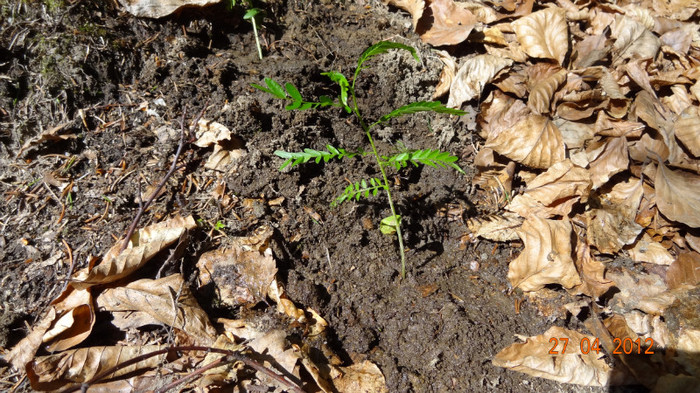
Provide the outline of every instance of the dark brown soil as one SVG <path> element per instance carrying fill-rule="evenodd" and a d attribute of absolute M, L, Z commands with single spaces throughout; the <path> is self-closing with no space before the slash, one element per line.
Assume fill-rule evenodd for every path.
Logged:
<path fill-rule="evenodd" d="M 193 214 L 200 224 L 182 258 L 165 269 L 181 269 L 193 277 L 197 257 L 227 241 L 210 227 L 220 221 L 226 236 L 245 236 L 263 222 L 275 227 L 274 248 L 282 282 L 292 299 L 319 312 L 331 324 L 331 346 L 345 362 L 365 358 L 379 364 L 391 392 L 497 391 L 502 392 L 601 392 L 605 390 L 560 384 L 493 367 L 490 357 L 515 341 L 515 335 L 539 335 L 552 325 L 577 327 L 557 305 L 546 316 L 533 304 L 526 302 L 515 312 L 520 295 L 511 292 L 506 276 L 508 263 L 519 251 L 518 245 L 495 245 L 486 241 L 460 248 L 465 225 L 440 213 L 445 206 L 463 206 L 465 216 L 484 209 L 470 186 L 470 177 L 445 169 L 411 168 L 391 174 L 398 208 L 404 216 L 408 274 L 402 281 L 396 240 L 377 231 L 380 219 L 390 215 L 384 195 L 332 209 L 329 204 L 351 180 L 379 174 L 368 158 L 278 170 L 282 160 L 272 154 L 276 150 L 298 151 L 306 147 L 321 149 L 327 144 L 350 149 L 367 148 L 365 136 L 352 117 L 337 109 L 287 113 L 282 103 L 249 86 L 267 77 L 295 83 L 306 97 L 337 94 L 335 85 L 319 74 L 327 69 L 351 73 L 362 50 L 382 38 L 417 46 L 423 62 L 419 65 L 405 52 L 394 51 L 376 58 L 362 75 L 357 92 L 365 115 L 372 119 L 406 103 L 430 99 L 441 68 L 438 58 L 413 34 L 408 17 L 377 2 L 272 1 L 264 5 L 267 15 L 262 32 L 264 59 L 258 60 L 252 28 L 240 18 L 240 10 L 229 11 L 222 5 L 203 10 L 190 10 L 163 20 L 138 19 L 119 11 L 111 2 L 46 0 L 36 1 L 0 0 L 0 186 L 3 202 L 0 206 L 0 347 L 9 348 L 21 339 L 62 287 L 70 268 L 65 255 L 66 244 L 72 248 L 76 269 L 85 266 L 89 255 L 101 255 L 125 232 L 138 207 L 138 183 L 144 188 L 159 181 L 169 164 L 177 144 L 178 122 L 186 108 L 189 121 L 209 103 L 204 118 L 226 125 L 245 142 L 247 156 L 237 169 L 221 175 L 202 166 L 211 151 L 188 144 L 182 167 L 140 225 L 159 221 L 172 213 Z M 441 148 L 459 156 L 466 174 L 472 174 L 474 112 L 459 118 L 431 114 L 400 118 L 379 131 L 379 148 L 389 152 L 398 141 L 410 148 Z M 232 203 L 226 206 L 210 195 L 219 180 L 224 182 Z M 62 137 L 26 144 L 53 127 Z M 210 298 L 202 298 L 203 306 L 222 317 L 236 311 L 217 310 Z M 267 202 L 284 196 L 281 205 Z"/>

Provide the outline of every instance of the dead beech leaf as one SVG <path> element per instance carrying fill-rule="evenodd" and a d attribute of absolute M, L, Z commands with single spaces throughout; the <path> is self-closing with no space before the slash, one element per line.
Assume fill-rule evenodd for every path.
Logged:
<path fill-rule="evenodd" d="M 78 138 L 78 135 L 73 133 L 67 134 L 59 134 L 59 132 L 71 124 L 67 122 L 58 125 L 42 132 L 38 135 L 34 137 L 27 140 L 23 145 L 17 154 L 18 157 L 22 155 L 24 151 L 31 147 L 39 144 L 45 141 L 58 141 Z"/>
<path fill-rule="evenodd" d="M 628 148 L 626 137 L 620 137 L 618 138 L 610 138 L 604 144 L 593 150 L 588 152 L 588 156 L 590 163 L 590 174 L 593 186 L 593 189 L 597 189 L 609 181 L 612 176 L 623 171 L 628 169 L 629 165 Z"/>
<path fill-rule="evenodd" d="M 686 328 L 679 334 L 677 347 L 678 353 L 677 361 L 684 367 L 687 372 L 696 377 L 696 380 L 700 378 L 700 361 L 696 353 L 700 352 L 700 329 L 696 329 Z M 693 385 L 688 385 L 697 388 L 697 384 Z"/>
<path fill-rule="evenodd" d="M 590 251 L 590 247 L 585 242 L 578 242 L 576 248 L 576 259 L 575 264 L 582 278 L 582 283 L 580 287 L 580 291 L 596 300 L 604 294 L 608 292 L 610 288 L 614 285 L 613 281 L 605 277 L 605 265 L 593 257 Z"/>
<path fill-rule="evenodd" d="M 684 285 L 689 285 L 694 286 L 700 284 L 700 255 L 696 252 L 683 252 L 678 257 L 669 267 L 666 274 L 666 282 L 671 290 Z"/>
<path fill-rule="evenodd" d="M 659 162 L 655 180 L 655 184 L 657 200 L 657 206 L 660 212 L 668 219 L 682 223 L 694 228 L 700 228 L 700 176 L 689 172 L 674 171 L 668 168 L 661 162 Z"/>
<path fill-rule="evenodd" d="M 564 59 L 569 48 L 568 30 L 564 10 L 557 7 L 551 7 L 523 17 L 513 22 L 512 25 L 518 40 L 528 55 L 537 58 L 544 58 L 557 60 L 560 65 L 563 64 Z"/>
<path fill-rule="evenodd" d="M 558 88 L 566 81 L 567 75 L 567 70 L 561 68 L 559 71 L 540 80 L 531 80 L 532 87 L 530 90 L 530 94 L 527 104 L 533 113 L 540 114 L 549 113 L 551 101 Z"/>
<path fill-rule="evenodd" d="M 553 121 L 556 127 L 559 129 L 567 149 L 572 149 L 583 148 L 587 142 L 591 140 L 595 133 L 594 129 L 588 124 L 580 122 L 575 122 L 559 118 Z M 587 168 L 587 165 L 582 166 Z"/>
<path fill-rule="evenodd" d="M 510 129 L 529 114 L 529 110 L 523 101 L 515 99 L 499 90 L 494 90 L 482 104 L 480 112 L 477 119 L 479 123 L 480 135 L 485 139 L 494 139 L 501 133 L 506 130 Z"/>
<path fill-rule="evenodd" d="M 525 247 L 519 256 L 510 263 L 507 277 L 513 287 L 518 287 L 525 291 L 536 291 L 549 284 L 559 284 L 567 289 L 582 284 L 573 262 L 571 244 L 572 228 L 569 220 L 549 220 L 532 216 L 527 218 L 517 233 L 524 243 Z"/>
<path fill-rule="evenodd" d="M 184 332 L 201 345 L 208 345 L 214 342 L 216 336 L 216 332 L 207 315 L 200 307 L 180 273 L 156 280 L 148 279 L 137 280 L 121 287 L 109 288 L 102 292 L 96 299 L 96 304 L 102 309 L 109 311 L 141 311 L 145 312 L 164 325 L 171 326 Z"/>
<path fill-rule="evenodd" d="M 512 344 L 495 355 L 492 361 L 494 365 L 525 373 L 532 376 L 544 378 L 560 382 L 589 386 L 607 386 L 612 369 L 594 350 L 585 354 L 581 352 L 581 342 L 585 340 L 592 344 L 597 338 L 588 336 L 575 331 L 553 326 L 542 335 L 530 337 L 523 343 Z M 549 353 L 553 349 L 552 338 L 557 339 L 556 354 Z M 569 340 L 564 351 L 563 347 L 565 339 Z"/>
<path fill-rule="evenodd" d="M 454 79 L 450 88 L 450 93 L 447 106 L 453 108 L 459 108 L 465 102 L 480 96 L 483 89 L 494 77 L 501 70 L 511 65 L 513 61 L 509 59 L 486 54 L 475 56 L 466 60 L 464 64 L 460 67 Z"/>
<path fill-rule="evenodd" d="M 630 256 L 634 261 L 650 263 L 661 265 L 669 265 L 673 262 L 674 258 L 663 245 L 654 241 L 646 232 L 633 246 L 629 251 Z"/>
<path fill-rule="evenodd" d="M 630 138 L 636 138 L 640 137 L 642 132 L 646 127 L 643 123 L 624 120 L 617 120 L 609 118 L 602 110 L 598 115 L 594 128 L 596 135 L 617 137 L 624 136 Z"/>
<path fill-rule="evenodd" d="M 127 249 L 120 253 L 123 239 L 116 243 L 107 253 L 99 265 L 91 265 L 75 273 L 71 285 L 77 289 L 90 287 L 99 284 L 104 284 L 116 281 L 129 275 L 140 268 L 160 251 L 177 241 L 184 232 L 197 226 L 191 215 L 185 218 L 178 215 L 165 221 L 151 225 L 137 231 L 130 240 Z"/>
<path fill-rule="evenodd" d="M 522 224 L 522 218 L 516 214 L 508 212 L 501 214 L 484 215 L 467 219 L 467 228 L 471 231 L 472 235 L 495 241 L 504 242 L 520 239 L 516 231 Z"/>
<path fill-rule="evenodd" d="M 234 163 L 246 155 L 244 143 L 240 138 L 233 136 L 228 128 L 219 123 L 203 119 L 199 119 L 197 130 L 197 140 L 193 143 L 200 147 L 206 147 L 214 145 L 214 150 L 205 163 L 205 168 L 222 172 L 225 172 L 230 164 Z"/>
<path fill-rule="evenodd" d="M 420 34 L 422 41 L 434 46 L 451 45 L 456 45 L 466 40 L 477 22 L 476 17 L 469 11 L 457 4 L 452 0 L 427 0 L 428 6 L 424 11 L 416 27 L 416 31 Z M 426 26 L 427 23 L 431 23 L 430 25 Z"/>
<path fill-rule="evenodd" d="M 435 91 L 432 96 L 433 100 L 434 99 L 438 98 L 449 92 L 451 86 L 457 71 L 457 66 L 455 61 L 449 53 L 445 51 L 435 51 L 439 58 L 443 64 L 443 67 L 438 84 L 435 89 Z"/>
<path fill-rule="evenodd" d="M 386 4 L 397 7 L 406 11 L 411 15 L 412 19 L 412 24 L 415 31 L 419 20 L 423 14 L 425 6 L 425 0 L 383 0 L 385 5 Z"/>
<path fill-rule="evenodd" d="M 617 81 L 608 69 L 603 69 L 602 74 L 600 78 L 600 85 L 605 92 L 608 97 L 615 99 L 619 99 L 623 100 L 627 98 L 622 91 Z"/>
<path fill-rule="evenodd" d="M 585 37 L 574 46 L 575 60 L 574 64 L 576 68 L 584 68 L 592 65 L 605 57 L 608 53 L 609 49 L 606 45 L 607 39 L 604 34 L 598 34 L 596 35 L 589 35 Z"/>
<path fill-rule="evenodd" d="M 97 375 L 121 363 L 141 355 L 162 349 L 166 346 L 158 345 L 128 347 L 118 346 L 89 347 L 66 351 L 53 355 L 36 357 L 27 367 L 27 375 L 34 390 L 56 390 L 70 383 L 82 383 L 90 380 Z M 137 372 L 139 370 L 156 367 L 164 361 L 167 354 L 154 356 L 132 365 L 123 368 L 110 375 L 105 379 L 111 379 Z"/>
<path fill-rule="evenodd" d="M 56 314 L 54 307 L 49 309 L 45 316 L 32 328 L 31 332 L 11 349 L 5 356 L 6 361 L 10 363 L 16 369 L 22 372 L 25 372 L 25 367 L 34 357 L 37 351 L 40 347 L 43 341 L 42 339 L 46 331 L 50 328 L 52 323 L 55 320 Z"/>
<path fill-rule="evenodd" d="M 533 168 L 548 168 L 554 164 L 563 161 L 565 157 L 565 149 L 561 134 L 558 129 L 549 118 L 539 115 L 530 115 L 519 122 L 510 129 L 503 131 L 494 138 L 487 139 L 485 146 L 511 159 Z"/>
<path fill-rule="evenodd" d="M 620 59 L 628 59 L 632 58 L 643 59 L 653 59 L 656 55 L 661 45 L 661 41 L 641 23 L 629 17 L 622 15 L 616 15 L 615 22 L 612 33 L 612 37 L 617 37 L 612 47 L 619 53 Z"/>
<path fill-rule="evenodd" d="M 125 9 L 129 13 L 137 17 L 154 18 L 160 18 L 171 14 L 183 7 L 192 7 L 190 6 L 202 7 L 207 6 L 218 2 L 213 0 L 119 0 L 119 2 Z"/>
<path fill-rule="evenodd" d="M 586 220 L 587 234 L 586 238 L 589 245 L 594 246 L 599 252 L 603 253 L 612 254 L 617 252 L 624 246 L 633 243 L 644 228 L 634 221 L 634 217 L 630 217 L 622 211 L 610 208 L 605 209 L 592 209 L 583 214 Z"/>
<path fill-rule="evenodd" d="M 353 392 L 369 392 L 384 393 L 388 392 L 386 385 L 385 377 L 377 365 L 366 360 L 347 367 L 339 367 L 339 373 L 333 378 L 332 382 L 338 392 L 348 393 Z"/>
<path fill-rule="evenodd" d="M 697 106 L 690 106 L 683 111 L 677 119 L 675 124 L 674 133 L 676 137 L 690 152 L 695 158 L 700 158 L 700 111 Z"/>
<path fill-rule="evenodd" d="M 263 252 L 256 250 L 248 251 L 241 247 L 235 245 L 231 248 L 211 251 L 202 255 L 197 263 L 200 274 L 200 286 L 213 285 L 221 301 L 230 306 L 244 305 L 251 307 L 266 299 L 268 288 L 274 279 L 277 272 L 276 263 L 272 256 L 272 250 L 268 248 Z"/>
<path fill-rule="evenodd" d="M 652 273 L 638 274 L 623 268 L 623 272 L 608 272 L 607 277 L 615 282 L 615 285 L 620 291 L 613 296 L 611 303 L 613 311 L 623 314 L 636 309 L 640 310 L 648 314 L 658 315 L 662 315 L 665 309 L 673 304 L 676 299 L 675 295 L 667 290 L 664 280 L 658 275 Z"/>
<path fill-rule="evenodd" d="M 43 336 L 43 342 L 47 344 L 47 349 L 52 352 L 65 350 L 74 347 L 82 342 L 91 334 L 95 321 L 95 311 L 93 305 L 93 299 L 89 289 L 75 289 L 69 284 L 65 291 L 56 299 L 51 303 L 56 312 L 56 318 L 49 329 Z"/>
<path fill-rule="evenodd" d="M 580 201 L 586 202 L 591 186 L 590 176 L 587 170 L 573 164 L 570 159 L 552 165 L 549 169 L 528 182 L 524 193 L 516 196 L 507 207 L 508 210 L 518 213 L 521 217 L 528 217 L 534 215 L 541 217 L 551 217 L 556 215 L 567 216 L 571 211 L 573 204 Z"/>

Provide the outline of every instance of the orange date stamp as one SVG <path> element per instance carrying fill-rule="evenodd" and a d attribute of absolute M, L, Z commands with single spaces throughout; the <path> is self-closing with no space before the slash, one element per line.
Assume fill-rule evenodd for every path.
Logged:
<path fill-rule="evenodd" d="M 647 338 L 643 340 L 640 338 L 633 340 L 630 338 L 613 338 L 613 344 L 615 347 L 612 352 L 613 355 L 629 355 L 633 354 L 646 355 L 650 355 L 654 354 L 653 346 L 654 342 L 653 338 Z M 565 354 L 569 343 L 569 338 L 565 337 L 557 338 L 553 337 L 548 340 L 553 345 L 547 354 Z M 595 338 L 592 342 L 589 338 L 585 337 L 579 342 L 579 349 L 582 354 L 587 354 L 592 351 L 599 354 L 601 350 L 598 338 Z"/>

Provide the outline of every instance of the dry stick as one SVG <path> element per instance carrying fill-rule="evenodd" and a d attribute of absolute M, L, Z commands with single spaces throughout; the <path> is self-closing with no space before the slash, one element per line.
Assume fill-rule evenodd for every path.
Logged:
<path fill-rule="evenodd" d="M 236 361 L 240 361 L 252 368 L 260 372 L 284 386 L 292 392 L 297 393 L 306 393 L 302 389 L 293 382 L 271 370 L 258 362 L 251 359 L 242 354 L 232 351 L 223 349 L 200 346 L 176 346 L 165 349 L 158 350 L 135 357 L 127 361 L 121 363 L 101 373 L 84 383 L 71 386 L 60 392 L 63 393 L 71 393 L 82 389 L 86 389 L 91 385 L 113 374 L 119 370 L 138 363 L 151 357 L 178 351 L 200 351 L 218 353 L 226 355 L 226 358 L 230 358 Z M 189 374 L 192 375 L 197 375 L 199 369 Z"/>
<path fill-rule="evenodd" d="M 120 255 L 128 246 L 129 241 L 135 231 L 137 225 L 145 211 L 155 199 L 177 168 L 177 162 L 185 143 L 185 130 L 184 126 L 186 110 L 186 107 L 183 111 L 181 122 L 181 132 L 180 141 L 171 166 L 169 170 L 145 203 L 140 206 L 136 216 L 132 222 L 126 235 L 123 244 L 119 251 Z"/>

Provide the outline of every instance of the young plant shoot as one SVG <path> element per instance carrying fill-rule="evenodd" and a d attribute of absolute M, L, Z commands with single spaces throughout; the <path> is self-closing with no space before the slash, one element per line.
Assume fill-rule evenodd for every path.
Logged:
<path fill-rule="evenodd" d="M 349 81 L 342 73 L 333 71 L 322 73 L 340 86 L 340 93 L 336 101 L 326 96 L 320 96 L 317 101 L 305 101 L 296 87 L 290 83 L 280 84 L 269 78 L 264 78 L 265 86 L 255 84 L 251 86 L 268 93 L 277 98 L 290 101 L 285 110 L 299 110 L 316 109 L 324 107 L 337 107 L 355 115 L 366 136 L 372 153 L 382 178 L 361 179 L 351 184 L 332 202 L 331 206 L 336 206 L 346 201 L 374 196 L 381 191 L 386 192 L 391 215 L 382 219 L 380 225 L 382 233 L 390 235 L 395 233 L 398 239 L 401 267 L 401 277 L 405 278 L 405 255 L 401 225 L 401 216 L 398 212 L 392 197 L 386 169 L 390 167 L 400 170 L 410 163 L 416 166 L 425 165 L 433 167 L 452 168 L 463 174 L 462 170 L 456 163 L 458 157 L 435 149 L 417 150 L 402 150 L 388 156 L 378 153 L 372 132 L 373 128 L 399 116 L 421 112 L 432 112 L 456 115 L 465 115 L 463 111 L 446 107 L 439 102 L 421 101 L 402 106 L 378 118 L 373 122 L 369 122 L 365 119 L 358 106 L 355 90 L 355 86 L 361 71 L 368 67 L 364 64 L 373 57 L 387 52 L 392 49 L 408 50 L 416 61 L 420 62 L 416 50 L 411 46 L 388 41 L 381 41 L 365 50 L 359 58 L 354 74 Z M 341 159 L 370 155 L 364 151 L 350 152 L 344 149 L 327 145 L 325 151 L 307 148 L 300 152 L 275 151 L 275 155 L 285 159 L 280 170 L 290 165 L 294 166 L 312 161 L 316 163 L 327 162 L 332 159 Z"/>

